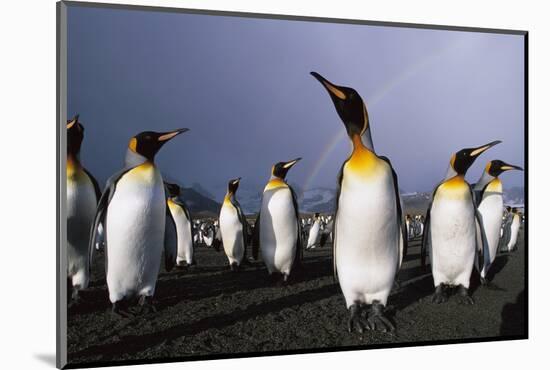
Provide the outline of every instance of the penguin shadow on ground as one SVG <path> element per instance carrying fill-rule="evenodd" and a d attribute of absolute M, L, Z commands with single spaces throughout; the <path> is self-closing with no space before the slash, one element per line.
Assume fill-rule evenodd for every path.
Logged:
<path fill-rule="evenodd" d="M 397 289 L 393 291 L 389 299 L 391 306 L 394 310 L 400 311 L 413 304 L 422 300 L 426 297 L 431 295 L 434 291 L 433 280 L 431 273 L 420 267 L 415 267 L 407 270 L 414 270 L 415 272 L 414 276 L 407 279 L 401 278 L 402 274 L 398 274 L 399 285 Z"/>
<path fill-rule="evenodd" d="M 494 278 L 505 266 L 508 262 L 508 256 L 504 255 L 497 255 L 493 263 L 490 268 L 489 272 L 486 277 L 489 283 L 487 286 L 483 286 L 480 281 L 480 275 L 478 271 L 474 268 L 471 278 L 470 283 L 470 291 L 472 295 L 479 289 L 483 289 L 484 288 L 494 290 L 505 291 L 507 290 L 493 283 L 492 282 Z"/>
<path fill-rule="evenodd" d="M 218 267 L 216 273 L 209 273 L 189 275 L 184 274 L 177 278 L 171 279 L 163 279 L 158 281 L 156 291 L 157 309 L 161 310 L 185 301 L 194 301 L 221 295 L 228 296 L 241 291 L 248 292 L 258 289 L 276 286 L 270 279 L 266 268 L 255 261 L 254 263 L 242 265 L 237 272 L 230 271 L 229 266 L 224 266 L 222 270 Z M 291 274 L 287 287 L 292 290 L 292 285 L 332 275 L 332 266 L 330 258 L 322 257 L 304 258 L 303 265 Z"/>
<path fill-rule="evenodd" d="M 219 330 L 237 323 L 259 318 L 266 315 L 282 311 L 287 308 L 300 306 L 328 298 L 338 293 L 336 285 L 329 285 L 300 292 L 264 302 L 252 304 L 244 309 L 237 309 L 233 312 L 214 315 L 191 322 L 176 325 L 153 333 L 141 335 L 130 335 L 122 336 L 118 342 L 91 346 L 71 354 L 71 361 L 76 361 L 80 358 L 86 358 L 100 356 L 104 361 L 115 360 L 121 357 L 138 353 L 163 343 L 168 344 L 177 339 L 183 337 L 192 336 L 211 329 Z M 249 325 L 258 325 L 253 320 Z"/>
<path fill-rule="evenodd" d="M 505 336 L 511 336 L 526 335 L 525 328 L 525 289 L 518 294 L 515 303 L 509 303 L 505 304 L 501 313 L 501 318 L 500 335 Z"/>

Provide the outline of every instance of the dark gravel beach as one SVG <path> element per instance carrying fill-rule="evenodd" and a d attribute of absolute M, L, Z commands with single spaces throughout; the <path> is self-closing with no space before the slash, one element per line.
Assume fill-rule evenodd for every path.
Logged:
<path fill-rule="evenodd" d="M 93 278 L 89 289 L 82 293 L 82 301 L 68 311 L 68 358 L 71 365 L 101 361 L 135 360 L 220 354 L 233 354 L 263 351 L 296 350 L 344 346 L 365 346 L 384 343 L 402 343 L 525 335 L 524 328 L 525 273 L 524 268 L 525 252 L 521 230 L 516 253 L 498 255 L 493 270 L 495 274 L 492 287 L 481 287 L 475 273 L 471 285 L 475 302 L 473 306 L 460 305 L 453 295 L 446 304 L 432 304 L 433 282 L 430 274 L 420 268 L 420 239 L 413 241 L 399 275 L 400 286 L 395 288 L 388 301 L 388 315 L 397 328 L 395 333 L 368 332 L 361 334 L 347 332 L 348 313 L 338 286 L 332 279 L 331 246 L 304 252 L 304 270 L 294 276 L 288 286 L 278 286 L 268 280 L 266 270 L 261 262 L 250 264 L 237 273 L 230 272 L 224 253 L 205 248 L 196 248 L 197 267 L 160 273 L 156 292 L 157 312 L 122 319 L 112 318 L 104 276 L 104 259 L 102 253 L 96 254 L 93 263 Z"/>

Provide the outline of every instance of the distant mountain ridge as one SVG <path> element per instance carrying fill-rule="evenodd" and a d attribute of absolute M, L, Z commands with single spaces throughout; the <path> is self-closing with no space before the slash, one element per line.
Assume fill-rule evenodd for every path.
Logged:
<path fill-rule="evenodd" d="M 221 192 L 221 188 L 215 193 L 220 195 L 215 197 L 199 183 L 193 183 L 192 187 L 183 189 L 182 197 L 188 205 L 192 213 L 199 213 L 213 217 L 218 215 L 221 207 L 221 202 L 226 191 Z M 291 184 L 297 193 L 300 212 L 308 212 L 334 213 L 336 202 L 336 189 L 325 187 L 313 188 L 303 191 L 295 185 Z M 431 199 L 432 192 L 410 192 L 400 189 L 401 196 L 406 213 L 425 213 Z M 254 214 L 258 212 L 261 205 L 262 191 L 251 187 L 242 187 L 237 192 L 237 198 L 245 214 Z M 508 205 L 524 205 L 524 188 L 520 186 L 516 186 L 508 189 L 504 189 L 504 202 Z"/>

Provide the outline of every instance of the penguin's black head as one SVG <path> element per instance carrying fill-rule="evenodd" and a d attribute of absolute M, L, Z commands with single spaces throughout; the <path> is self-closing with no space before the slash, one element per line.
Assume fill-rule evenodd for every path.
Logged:
<path fill-rule="evenodd" d="M 176 197 L 180 195 L 180 189 L 179 185 L 173 183 L 169 183 L 165 181 L 164 184 L 169 197 Z"/>
<path fill-rule="evenodd" d="M 320 217 L 320 213 L 315 213 L 314 216 L 315 218 L 319 218 Z"/>
<path fill-rule="evenodd" d="M 517 170 L 524 171 L 521 167 L 513 165 L 508 164 L 500 160 L 491 160 L 487 165 L 485 169 L 488 174 L 494 177 L 498 177 L 502 172 L 509 170 Z"/>
<path fill-rule="evenodd" d="M 168 132 L 154 132 L 150 131 L 142 132 L 132 138 L 128 144 L 129 149 L 136 153 L 141 155 L 151 161 L 152 161 L 159 150 L 165 143 L 181 133 L 188 131 L 187 127 Z"/>
<path fill-rule="evenodd" d="M 84 128 L 79 121 L 79 115 L 76 115 L 75 117 L 67 121 L 67 154 L 77 155 L 79 154 L 84 135 Z"/>
<path fill-rule="evenodd" d="M 282 179 L 284 179 L 289 169 L 293 166 L 299 161 L 302 159 L 300 158 L 296 158 L 296 159 L 286 162 L 280 162 L 274 165 L 272 169 L 272 175 Z"/>
<path fill-rule="evenodd" d="M 235 194 L 238 188 L 241 178 L 239 177 L 240 178 L 233 179 L 228 182 L 228 193 L 233 194 Z"/>
<path fill-rule="evenodd" d="M 367 130 L 369 122 L 366 107 L 360 95 L 353 88 L 334 85 L 316 72 L 311 72 L 311 75 L 315 77 L 325 88 L 329 94 L 333 102 L 338 114 L 345 126 L 349 137 L 356 135 L 361 135 Z"/>
<path fill-rule="evenodd" d="M 490 148 L 502 142 L 497 140 L 479 147 L 473 148 L 469 148 L 463 149 L 457 152 L 451 157 L 451 161 L 450 163 L 454 170 L 460 175 L 464 176 L 477 157 Z"/>

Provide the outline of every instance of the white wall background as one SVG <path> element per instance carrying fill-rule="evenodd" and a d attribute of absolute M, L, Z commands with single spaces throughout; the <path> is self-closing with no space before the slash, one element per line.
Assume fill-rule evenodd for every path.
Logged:
<path fill-rule="evenodd" d="M 0 208 L 0 332 L 2 344 L 1 368 L 54 368 L 55 359 L 55 116 L 55 1 L 51 0 L 4 1 L 1 14 L 0 92 L 2 96 L 0 108 L 1 199 Z M 436 0 L 338 1 L 275 0 L 263 1 L 245 0 L 159 1 L 110 1 L 122 3 L 311 16 L 529 30 L 529 84 L 530 146 L 529 150 L 530 244 L 529 298 L 530 340 L 520 341 L 361 351 L 309 355 L 287 356 L 142 366 L 143 369 L 213 369 L 223 366 L 227 369 L 267 369 L 301 368 L 387 367 L 464 369 L 468 367 L 481 368 L 521 368 L 545 359 L 549 341 L 549 295 L 547 274 L 550 248 L 545 235 L 546 213 L 550 164 L 548 157 L 549 122 L 547 89 L 550 64 L 550 25 L 544 1 L 440 1 Z"/>

